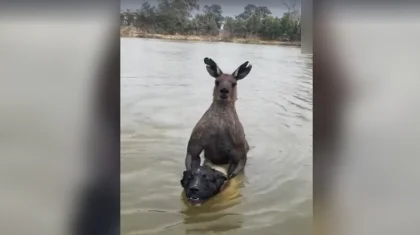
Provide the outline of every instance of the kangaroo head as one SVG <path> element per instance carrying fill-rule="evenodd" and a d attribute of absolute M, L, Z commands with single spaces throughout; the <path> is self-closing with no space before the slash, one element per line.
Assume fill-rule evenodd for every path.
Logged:
<path fill-rule="evenodd" d="M 206 64 L 206 68 L 208 72 L 215 80 L 215 84 L 213 92 L 213 97 L 215 101 L 226 102 L 235 102 L 237 98 L 237 88 L 236 86 L 238 81 L 246 77 L 250 72 L 253 66 L 247 61 L 241 65 L 231 74 L 224 74 L 217 64 L 210 58 L 204 58 L 204 63 Z"/>

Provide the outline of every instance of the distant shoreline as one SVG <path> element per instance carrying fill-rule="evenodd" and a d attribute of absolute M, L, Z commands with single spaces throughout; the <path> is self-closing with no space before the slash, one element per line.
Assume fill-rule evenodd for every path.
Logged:
<path fill-rule="evenodd" d="M 132 27 L 120 27 L 120 38 L 144 38 L 159 39 L 181 41 L 190 41 L 223 42 L 238 43 L 245 44 L 268 45 L 272 45 L 293 46 L 300 47 L 302 42 L 296 41 L 296 42 L 273 40 L 263 40 L 256 38 L 224 38 L 221 36 L 184 35 L 177 34 L 175 35 L 153 34 L 145 33 Z"/>

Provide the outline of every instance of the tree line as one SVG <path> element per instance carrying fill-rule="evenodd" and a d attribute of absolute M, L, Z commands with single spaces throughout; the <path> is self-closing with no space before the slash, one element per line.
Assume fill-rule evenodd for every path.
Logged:
<path fill-rule="evenodd" d="M 225 37 L 249 38 L 256 37 L 268 40 L 277 40 L 300 41 L 301 36 L 300 13 L 301 12 L 289 7 L 286 3 L 288 10 L 282 17 L 273 16 L 268 7 L 249 4 L 244 7 L 244 11 L 235 17 L 223 16 L 222 8 L 219 4 L 206 5 L 201 9 L 197 0 L 158 0 L 157 6 L 153 6 L 147 2 L 142 4 L 141 8 L 134 11 L 130 10 L 122 11 L 120 15 L 120 24 L 123 26 L 133 26 L 145 33 L 193 35 L 204 36 L 215 36 L 220 34 Z M 191 12 L 200 10 L 199 13 L 193 16 Z"/>

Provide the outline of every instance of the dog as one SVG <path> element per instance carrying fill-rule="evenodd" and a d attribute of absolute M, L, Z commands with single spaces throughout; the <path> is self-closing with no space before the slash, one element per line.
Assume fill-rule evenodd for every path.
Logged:
<path fill-rule="evenodd" d="M 227 170 L 222 167 L 210 164 L 203 164 L 203 165 L 183 172 L 183 176 L 180 182 L 185 192 L 188 201 L 191 205 L 195 205 L 202 204 L 222 191 L 224 186 L 228 179 L 227 174 Z"/>

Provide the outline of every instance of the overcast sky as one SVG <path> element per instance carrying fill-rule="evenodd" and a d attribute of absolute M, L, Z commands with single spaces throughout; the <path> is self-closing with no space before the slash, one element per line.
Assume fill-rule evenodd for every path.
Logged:
<path fill-rule="evenodd" d="M 223 12 L 223 16 L 234 16 L 239 14 L 244 11 L 244 7 L 248 4 L 253 4 L 259 6 L 267 6 L 271 11 L 273 15 L 277 16 L 281 16 L 287 11 L 286 7 L 282 4 L 281 0 L 259 0 L 257 1 L 247 0 L 199 0 L 200 7 L 201 9 L 204 5 L 217 4 L 221 5 Z M 121 10 L 130 9 L 136 9 L 140 8 L 143 3 L 148 0 L 121 0 Z M 157 1 L 155 0 L 148 1 L 152 5 L 157 5 Z"/>

